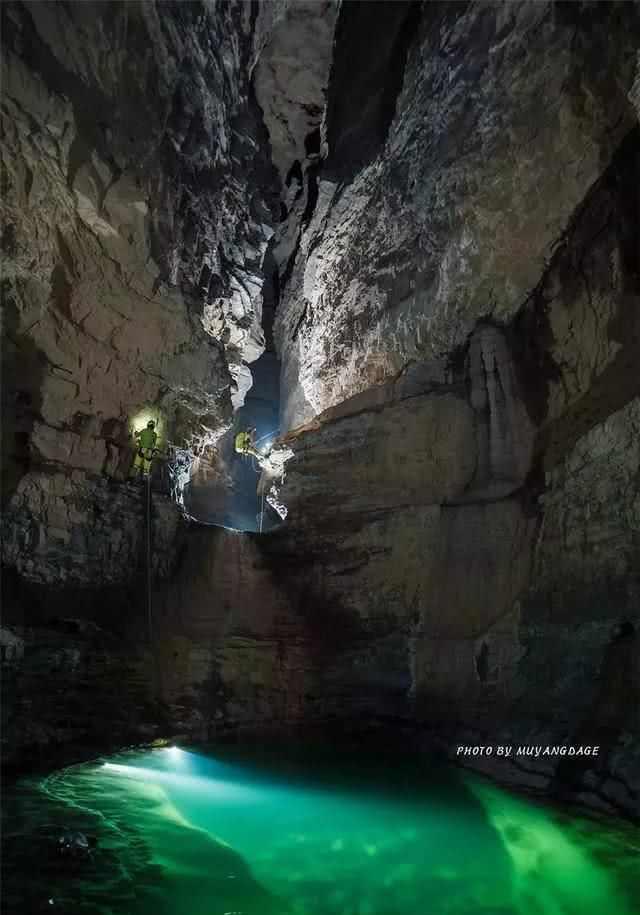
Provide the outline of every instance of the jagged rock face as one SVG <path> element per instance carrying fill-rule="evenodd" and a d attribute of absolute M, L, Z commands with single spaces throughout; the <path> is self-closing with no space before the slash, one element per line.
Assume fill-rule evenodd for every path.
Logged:
<path fill-rule="evenodd" d="M 256 26 L 256 61 L 253 72 L 256 97 L 262 109 L 269 135 L 272 158 L 281 178 L 280 219 L 272 240 L 269 254 L 278 278 L 277 289 L 290 271 L 301 234 L 312 215 L 317 192 L 317 178 L 324 146 L 323 133 L 327 89 L 332 58 L 332 46 L 339 4 L 333 0 L 324 1 L 282 0 L 260 5 Z"/>
<path fill-rule="evenodd" d="M 16 570 L 23 578 L 56 586 L 70 584 L 103 587 L 126 579 L 145 563 L 146 487 L 120 487 L 105 479 L 89 479 L 78 470 L 69 473 L 59 472 L 25 476 L 21 482 L 4 517 L 3 559 L 7 566 Z M 171 569 L 183 522 L 175 506 L 167 496 L 154 493 L 151 508 L 153 547 L 152 561 L 154 574 L 166 577 Z"/>
<path fill-rule="evenodd" d="M 269 161 L 267 139 L 248 79 L 254 26 L 249 6 L 242 4 L 164 6 L 151 3 L 103 4 L 3 4 L 2 183 L 3 213 L 4 409 L 14 420 L 5 427 L 3 459 L 4 496 L 10 499 L 9 520 L 19 515 L 25 525 L 61 530 L 69 542 L 91 518 L 77 503 L 100 503 L 104 476 L 122 481 L 132 461 L 131 421 L 145 407 L 161 418 L 161 444 L 194 451 L 215 440 L 230 426 L 233 404 L 238 407 L 251 380 L 248 364 L 264 351 L 261 323 L 261 261 L 270 235 L 278 184 Z M 74 495 L 62 494 L 55 478 L 72 472 Z M 137 495 L 122 493 L 123 515 L 136 514 Z M 76 521 L 45 520 L 65 513 L 62 497 Z M 53 543 L 44 564 L 55 562 L 57 548 Z"/>
<path fill-rule="evenodd" d="M 572 449 L 548 474 L 547 487 L 543 497 L 544 525 L 538 549 L 531 602 L 539 609 L 559 615 L 580 613 L 586 620 L 594 610 L 608 608 L 614 617 L 622 611 L 636 615 L 639 583 L 638 548 L 637 535 L 640 529 L 640 483 L 637 476 L 640 465 L 640 397 L 635 398 L 581 438 Z"/>
<path fill-rule="evenodd" d="M 333 36 L 338 5 L 334 0 L 282 0 L 260 5 L 256 27 L 257 49 L 253 74 L 256 96 L 263 112 L 269 135 L 273 161 L 279 172 L 284 186 L 298 185 L 302 172 L 302 165 L 309 156 L 320 152 L 319 133 L 326 102 L 326 90 L 331 60 Z M 300 178 L 294 178 L 294 170 L 297 162 Z"/>
<path fill-rule="evenodd" d="M 479 316 L 506 320 L 515 314 L 535 287 L 554 248 L 578 206 L 636 120 L 632 100 L 637 72 L 637 6 L 521 3 L 501 5 L 477 4 L 388 4 L 379 23 L 370 18 L 365 4 L 344 4 L 338 24 L 326 114 L 328 157 L 321 172 L 314 215 L 302 236 L 275 329 L 283 365 L 283 425 L 291 429 L 330 406 L 397 373 L 411 360 L 440 360 L 465 339 Z M 397 98 L 389 99 L 389 85 L 397 86 Z M 363 87 L 367 89 L 368 107 L 363 111 Z M 390 62 L 382 77 L 379 60 Z M 354 92 L 344 91 L 353 74 Z M 373 41 L 377 53 L 367 54 Z"/>
<path fill-rule="evenodd" d="M 518 318 L 518 333 L 524 339 L 544 337 L 545 346 L 522 351 L 521 364 L 530 375 L 530 388 L 538 378 L 538 415 L 542 417 L 540 450 L 545 452 L 545 467 L 551 469 L 573 446 L 577 440 L 640 393 L 640 378 L 636 368 L 640 354 L 640 272 L 637 241 L 640 204 L 640 127 L 629 133 L 613 157 L 613 161 L 579 207 L 536 290 Z"/>

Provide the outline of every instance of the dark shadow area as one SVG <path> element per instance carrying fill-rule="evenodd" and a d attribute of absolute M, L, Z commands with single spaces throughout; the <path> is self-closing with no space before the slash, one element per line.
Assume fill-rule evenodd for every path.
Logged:
<path fill-rule="evenodd" d="M 395 112 L 396 100 L 401 88 L 407 54 L 420 22 L 422 5 L 415 2 L 359 2 L 353 1 L 341 5 L 335 36 L 335 46 L 327 100 L 327 140 L 331 153 L 324 170 L 327 177 L 347 182 L 375 157 L 384 143 Z"/>
<path fill-rule="evenodd" d="M 7 777 L 31 771 L 45 771 L 140 741 L 167 728 L 163 711 L 151 698 L 146 680 L 149 663 L 146 641 L 146 610 L 143 575 L 119 586 L 86 587 L 72 586 L 54 588 L 49 585 L 26 581 L 13 570 L 2 570 L 3 624 L 16 634 L 17 644 L 12 648 L 2 647 L 2 689 L 1 720 L 3 776 Z"/>
<path fill-rule="evenodd" d="M 512 335 L 515 359 L 523 389 L 528 392 L 527 405 L 532 419 L 542 426 L 536 451 L 544 456 L 544 469 L 549 470 L 567 455 L 579 439 L 640 394 L 640 373 L 637 368 L 640 357 L 640 260 L 638 256 L 638 234 L 640 230 L 640 196 L 628 189 L 638 187 L 640 180 L 640 128 L 634 127 L 620 145 L 608 167 L 577 209 L 540 283 L 513 322 Z M 549 313 L 559 281 L 562 287 L 570 319 L 581 322 L 582 301 L 597 302 L 599 297 L 610 297 L 612 283 L 616 283 L 615 298 L 617 309 L 606 328 L 605 339 L 616 342 L 618 351 L 602 371 L 595 372 L 588 388 L 558 416 L 549 420 L 547 416 L 550 388 L 562 380 L 562 365 L 554 361 L 552 350 L 553 336 L 549 322 Z M 612 263 L 618 263 L 616 274 L 612 272 Z"/>
<path fill-rule="evenodd" d="M 640 642 L 635 626 L 629 619 L 622 619 L 613 627 L 609 642 L 605 645 L 598 673 L 595 694 L 584 717 L 571 740 L 573 745 L 595 745 L 600 747 L 599 757 L 594 760 L 587 757 L 564 757 L 560 761 L 551 786 L 551 796 L 561 799 L 570 799 L 573 793 L 583 791 L 585 775 L 589 770 L 594 770 L 595 784 L 592 778 L 591 788 L 597 796 L 601 787 L 600 782 L 608 778 L 608 762 L 625 735 L 633 730 L 638 711 L 628 698 L 635 693 L 639 667 L 638 663 Z M 637 792 L 618 775 L 618 780 L 621 797 L 626 793 L 630 801 L 637 801 Z"/>
<path fill-rule="evenodd" d="M 2 310 L 2 338 L 0 344 L 2 411 L 2 449 L 1 460 L 2 480 L 1 485 L 2 507 L 7 505 L 23 475 L 29 471 L 32 459 L 30 444 L 34 421 L 40 416 L 42 380 L 46 370 L 46 359 L 27 335 L 19 333 L 18 309 L 15 298 L 16 291 L 8 280 L 2 282 L 0 293 L 0 303 Z M 8 229 L 4 229 L 1 250 L 6 253 Z"/>

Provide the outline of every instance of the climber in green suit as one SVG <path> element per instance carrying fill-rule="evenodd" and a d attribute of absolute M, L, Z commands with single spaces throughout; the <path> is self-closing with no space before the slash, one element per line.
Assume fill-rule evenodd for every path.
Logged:
<path fill-rule="evenodd" d="M 260 453 L 254 448 L 254 440 L 255 428 L 250 427 L 245 431 L 238 432 L 235 438 L 235 449 L 236 453 L 244 455 L 251 455 L 257 458 L 261 457 Z"/>
<path fill-rule="evenodd" d="M 152 460 L 157 451 L 156 445 L 158 436 L 155 430 L 155 422 L 150 420 L 145 429 L 135 432 L 135 436 L 137 449 L 135 458 L 133 464 L 131 475 L 136 476 L 140 474 L 147 476 L 151 472 Z"/>

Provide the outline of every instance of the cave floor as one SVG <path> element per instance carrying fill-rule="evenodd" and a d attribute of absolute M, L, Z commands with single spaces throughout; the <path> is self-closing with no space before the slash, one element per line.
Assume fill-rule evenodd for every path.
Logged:
<path fill-rule="evenodd" d="M 640 893 L 637 834 L 626 824 L 584 818 L 558 809 L 539 806 L 451 768 L 437 768 L 380 754 L 359 755 L 283 746 L 276 752 L 246 748 L 166 748 L 135 750 L 60 770 L 46 777 L 26 777 L 5 790 L 3 907 L 7 911 L 150 915 L 287 915 L 573 915 L 631 915 Z M 61 835 L 72 839 L 76 831 L 98 841 L 93 851 L 60 851 Z"/>

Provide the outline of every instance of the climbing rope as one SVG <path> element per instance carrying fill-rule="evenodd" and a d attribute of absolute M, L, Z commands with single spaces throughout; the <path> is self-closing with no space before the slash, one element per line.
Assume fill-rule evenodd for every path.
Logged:
<path fill-rule="evenodd" d="M 276 429 L 272 430 L 269 432 L 260 437 L 254 444 L 254 446 L 256 446 L 265 439 L 278 432 L 279 431 L 276 427 Z"/>
<path fill-rule="evenodd" d="M 146 479 L 146 563 L 146 580 L 147 614 L 149 637 L 150 644 L 153 644 L 152 605 L 152 585 L 151 562 L 151 473 L 149 472 Z"/>
<path fill-rule="evenodd" d="M 259 533 L 262 533 L 263 525 L 264 509 L 265 497 L 265 493 L 263 488 L 262 496 L 261 509 L 260 518 Z"/>

